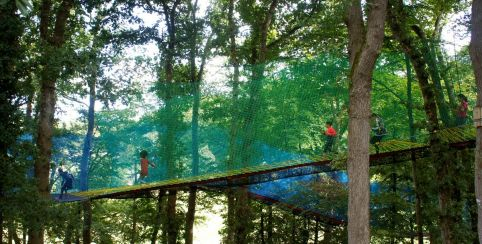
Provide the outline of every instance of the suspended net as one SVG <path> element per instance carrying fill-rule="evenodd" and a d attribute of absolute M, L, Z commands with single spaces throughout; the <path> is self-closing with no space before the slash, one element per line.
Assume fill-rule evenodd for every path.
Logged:
<path fill-rule="evenodd" d="M 182 77 L 176 77 L 174 82 L 156 82 L 152 89 L 157 100 L 156 104 L 134 103 L 124 109 L 99 111 L 95 115 L 95 129 L 88 173 L 88 184 L 91 191 L 83 196 L 91 196 L 103 193 L 105 189 L 117 187 L 118 191 L 164 186 L 181 183 L 187 185 L 203 179 L 215 179 L 225 177 L 218 185 L 228 185 L 227 177 L 270 170 L 274 172 L 279 168 L 339 157 L 346 152 L 347 144 L 348 108 L 348 60 L 327 54 L 316 58 L 291 61 L 281 61 L 261 65 L 241 67 L 239 77 L 233 77 L 233 67 L 222 68 L 225 77 L 211 74 L 201 82 L 193 83 Z M 418 132 L 417 142 L 410 142 L 407 102 L 412 102 L 416 106 L 422 104 L 420 93 L 414 92 L 413 97 L 406 97 L 406 77 L 399 67 L 404 61 L 399 56 L 380 58 L 374 77 L 372 103 L 372 110 L 382 118 L 386 129 L 383 140 L 378 149 L 380 153 L 422 147 L 427 138 Z M 56 145 L 56 160 L 66 162 L 78 182 L 84 132 L 69 133 L 69 151 L 67 156 L 63 145 Z M 337 133 L 330 150 L 326 150 L 326 122 L 331 122 Z M 259 183 L 290 176 L 307 174 L 284 170 L 257 182 Z M 146 159 L 156 166 L 148 165 L 148 176 L 141 179 L 141 151 L 147 152 Z M 331 170 L 326 168 L 304 168 L 309 174 Z M 425 118 L 422 110 L 414 110 L 415 121 L 421 121 Z M 374 154 L 376 148 L 370 147 Z M 419 91 L 414 83 L 414 90 Z"/>

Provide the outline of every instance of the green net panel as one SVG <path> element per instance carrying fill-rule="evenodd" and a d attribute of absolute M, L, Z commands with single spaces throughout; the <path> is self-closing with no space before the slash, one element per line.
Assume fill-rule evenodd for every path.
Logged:
<path fill-rule="evenodd" d="M 316 58 L 292 61 L 274 62 L 262 65 L 241 67 L 239 82 L 234 82 L 232 67 L 221 68 L 225 76 L 222 80 L 211 74 L 197 85 L 186 81 L 182 77 L 171 83 L 153 82 L 152 90 L 158 102 L 134 104 L 120 110 L 104 110 L 96 113 L 96 121 L 89 175 L 89 191 L 78 195 L 92 196 L 110 192 L 157 187 L 220 178 L 318 161 L 334 157 L 343 158 L 346 152 L 348 119 L 348 60 L 327 54 Z M 410 137 L 407 118 L 406 91 L 404 74 L 393 67 L 393 62 L 400 64 L 404 62 L 402 57 L 381 57 L 374 76 L 372 103 L 372 110 L 383 118 L 387 132 L 379 148 L 381 153 L 426 146 L 426 133 L 418 129 L 416 142 L 409 142 Z M 324 131 L 326 121 L 331 121 L 337 133 L 332 152 L 323 152 L 325 141 Z M 139 182 L 140 153 L 143 149 L 148 152 L 147 159 L 157 167 L 149 167 L 145 185 Z M 425 121 L 423 110 L 414 110 L 415 121 Z M 471 137 L 473 132 L 452 132 L 446 133 L 459 135 L 461 140 Z M 422 104 L 422 97 L 415 91 L 411 101 L 416 105 Z M 73 159 L 71 171 L 78 172 L 79 165 Z M 371 152 L 376 153 L 373 146 Z"/>

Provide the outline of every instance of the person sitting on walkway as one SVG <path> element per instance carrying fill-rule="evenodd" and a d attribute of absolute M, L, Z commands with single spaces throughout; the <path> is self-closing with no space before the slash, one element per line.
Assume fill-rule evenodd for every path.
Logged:
<path fill-rule="evenodd" d="M 458 105 L 456 113 L 456 126 L 462 126 L 466 124 L 467 118 L 468 104 L 468 100 L 466 96 L 462 94 L 458 94 L 459 105 Z"/>
<path fill-rule="evenodd" d="M 331 152 L 332 152 L 332 148 L 337 134 L 336 130 L 332 127 L 332 123 L 333 122 L 329 121 L 325 123 L 326 129 L 324 133 L 325 137 L 325 142 L 323 151 L 324 153 Z"/>
<path fill-rule="evenodd" d="M 372 114 L 371 118 L 374 125 L 375 126 L 371 128 L 374 133 L 370 140 L 370 144 L 374 145 L 376 150 L 377 155 L 379 152 L 379 145 L 383 138 L 387 133 L 382 119 L 379 115 L 375 114 Z"/>
<path fill-rule="evenodd" d="M 63 171 L 63 169 L 59 167 L 58 172 L 59 174 L 62 179 L 61 186 L 61 190 L 60 194 L 59 199 L 62 199 L 64 193 L 67 194 L 67 191 L 73 188 L 73 183 L 74 179 L 73 175 L 67 172 L 68 171 Z"/>

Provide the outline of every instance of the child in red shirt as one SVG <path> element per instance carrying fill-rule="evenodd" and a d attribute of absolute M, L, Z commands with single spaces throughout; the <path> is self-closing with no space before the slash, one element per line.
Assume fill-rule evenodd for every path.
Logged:
<path fill-rule="evenodd" d="M 332 126 L 332 122 L 328 121 L 325 125 L 326 125 L 326 129 L 324 133 L 325 135 L 325 143 L 324 147 L 323 152 L 330 152 L 332 151 L 332 147 L 337 133 L 335 129 Z"/>
<path fill-rule="evenodd" d="M 144 150 L 140 152 L 141 161 L 140 159 L 141 168 L 139 181 L 142 183 L 145 183 L 144 179 L 148 176 L 148 165 L 150 165 L 155 168 L 156 166 L 156 165 L 150 162 L 147 158 L 148 154 L 146 150 Z"/>

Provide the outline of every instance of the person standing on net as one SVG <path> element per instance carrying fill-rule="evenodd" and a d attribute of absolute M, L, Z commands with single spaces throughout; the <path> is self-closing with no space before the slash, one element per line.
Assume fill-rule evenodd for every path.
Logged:
<path fill-rule="evenodd" d="M 64 194 L 67 194 L 67 191 L 73 188 L 73 183 L 74 179 L 73 175 L 67 172 L 62 170 L 64 169 L 60 168 L 59 167 L 58 172 L 62 180 L 61 185 L 61 191 L 59 197 L 59 199 L 62 199 Z"/>
<path fill-rule="evenodd" d="M 377 155 L 379 152 L 379 145 L 382 139 L 387 133 L 382 119 L 379 115 L 375 114 L 372 114 L 371 118 L 373 122 L 374 126 L 373 125 L 372 130 L 374 133 L 370 140 L 370 144 L 374 145 L 376 150 Z"/>
<path fill-rule="evenodd" d="M 141 183 L 145 183 L 145 179 L 148 175 L 148 166 L 151 165 L 154 169 L 156 166 L 156 165 L 152 163 L 147 159 L 148 153 L 146 150 L 142 150 L 140 153 L 141 160 L 140 158 L 140 160 L 141 168 L 139 182 Z"/>
<path fill-rule="evenodd" d="M 332 148 L 337 134 L 336 130 L 332 127 L 332 123 L 331 121 L 327 121 L 325 125 L 326 127 L 326 129 L 324 133 L 325 137 L 325 142 L 323 151 L 324 153 L 331 152 L 332 152 Z"/>
<path fill-rule="evenodd" d="M 466 124 L 467 118 L 468 104 L 468 100 L 466 96 L 462 94 L 458 94 L 459 105 L 458 105 L 456 113 L 456 126 L 462 126 Z"/>

